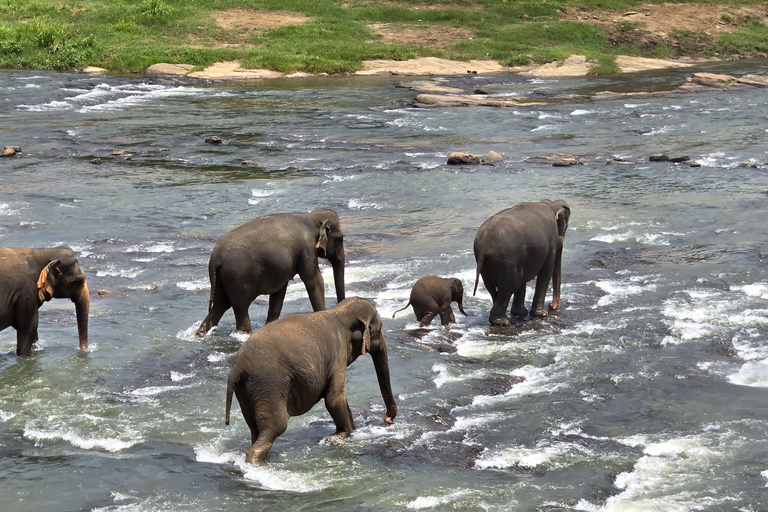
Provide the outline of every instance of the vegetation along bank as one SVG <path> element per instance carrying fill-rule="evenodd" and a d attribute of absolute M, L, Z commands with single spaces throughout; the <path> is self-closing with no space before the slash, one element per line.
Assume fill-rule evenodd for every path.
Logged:
<path fill-rule="evenodd" d="M 462 61 L 489 60 L 508 67 L 564 61 L 571 55 L 583 55 L 590 64 L 591 75 L 618 72 L 617 55 L 667 59 L 690 58 L 738 58 L 768 56 L 768 5 L 754 1 L 652 3 L 623 0 L 394 0 L 382 2 L 363 0 L 0 0 L 0 67 L 76 70 L 95 65 L 113 72 L 142 72 L 154 63 L 190 64 L 199 70 L 218 62 L 237 61 L 242 68 L 266 69 L 287 73 L 299 72 L 340 74 L 361 71 L 366 61 L 381 60 L 403 61 L 426 56 Z"/>

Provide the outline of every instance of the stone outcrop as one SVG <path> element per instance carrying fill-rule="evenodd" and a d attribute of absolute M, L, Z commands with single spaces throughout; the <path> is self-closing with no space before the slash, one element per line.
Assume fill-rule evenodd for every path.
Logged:
<path fill-rule="evenodd" d="M 491 166 L 499 164 L 504 160 L 501 155 L 494 151 L 490 151 L 480 159 L 483 165 L 491 165 Z"/>
<path fill-rule="evenodd" d="M 548 163 L 556 167 L 561 167 L 570 166 L 578 164 L 583 164 L 584 160 L 569 154 L 551 154 L 551 155 L 531 157 L 525 160 L 526 162 L 539 163 Z"/>
<path fill-rule="evenodd" d="M 585 94 L 561 94 L 546 97 L 546 103 L 561 102 L 586 102 L 677 95 L 725 90 L 734 91 L 768 87 L 768 77 L 760 75 L 750 74 L 739 77 L 710 73 L 694 73 L 686 79 L 682 85 L 674 89 L 666 91 L 632 92 L 623 92 L 603 91 Z M 414 106 L 429 107 L 437 106 L 444 107 L 479 106 L 504 107 L 538 106 L 544 103 L 540 97 L 510 96 L 495 95 L 486 91 L 481 94 L 477 94 L 474 87 L 460 94 L 454 93 L 422 93 L 417 95 L 414 101 Z M 414 82 L 400 83 L 400 87 L 408 87 L 420 92 L 426 87 L 421 83 L 411 86 Z"/>
<path fill-rule="evenodd" d="M 475 165 L 480 164 L 480 158 L 476 155 L 470 153 L 460 152 L 454 152 L 449 155 L 447 163 L 450 165 Z"/>
<path fill-rule="evenodd" d="M 159 63 L 153 65 L 146 69 L 145 74 L 146 77 L 155 78 L 176 78 L 186 76 L 195 66 L 187 64 L 177 64 Z"/>
<path fill-rule="evenodd" d="M 17 154 L 21 154 L 22 152 L 21 148 L 18 146 L 4 146 L 4 150 L 0 153 L 0 157 L 8 157 L 13 156 Z"/>

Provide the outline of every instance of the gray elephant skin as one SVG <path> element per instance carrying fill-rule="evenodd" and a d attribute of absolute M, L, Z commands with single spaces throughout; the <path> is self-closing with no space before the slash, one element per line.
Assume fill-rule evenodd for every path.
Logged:
<path fill-rule="evenodd" d="M 353 297 L 326 311 L 292 314 L 264 326 L 252 334 L 236 354 L 228 380 L 225 423 L 229 424 L 233 392 L 237 398 L 243 416 L 251 431 L 251 445 L 245 462 L 261 464 L 267 456 L 275 439 L 286 430 L 289 417 L 305 414 L 322 399 L 336 426 L 336 437 L 347 438 L 355 427 L 345 393 L 346 368 L 361 355 L 371 353 L 381 393 L 386 407 L 385 424 L 392 424 L 397 411 L 391 388 L 387 348 L 382 329 L 382 322 L 374 306 L 367 300 Z"/>
<path fill-rule="evenodd" d="M 298 274 L 306 288 L 313 311 L 326 310 L 324 283 L 318 264 L 318 257 L 329 259 L 333 269 L 337 301 L 341 302 L 345 298 L 344 281 L 345 256 L 343 242 L 343 234 L 337 214 L 333 210 L 319 209 L 306 214 L 296 213 L 273 214 L 257 218 L 225 234 L 215 245 L 209 263 L 209 277 L 211 285 L 208 314 L 199 327 L 196 335 L 201 336 L 217 324 L 225 312 L 231 307 L 235 315 L 237 331 L 248 332 L 252 330 L 248 310 L 251 303 L 260 295 L 270 294 L 266 323 L 276 320 L 280 314 L 289 281 Z"/>
<path fill-rule="evenodd" d="M 457 302 L 460 312 L 466 316 L 462 306 L 464 289 L 462 282 L 455 277 L 445 278 L 432 275 L 419 279 L 412 288 L 408 304 L 393 313 L 392 319 L 400 311 L 412 306 L 417 320 L 423 326 L 429 325 L 439 313 L 442 326 L 457 322 L 451 306 L 451 302 Z"/>
<path fill-rule="evenodd" d="M 493 300 L 489 321 L 493 325 L 509 325 L 509 320 L 506 315 L 507 308 L 512 297 L 511 314 L 516 315 L 528 315 L 524 302 L 527 282 L 536 278 L 535 292 L 529 315 L 536 317 L 544 317 L 548 314 L 543 305 L 550 279 L 553 284 L 553 299 L 548 308 L 553 311 L 558 308 L 560 299 L 562 253 L 564 237 L 570 218 L 570 209 L 565 201 L 542 200 L 541 202 L 524 202 L 493 215 L 480 226 L 474 240 L 474 252 L 477 265 L 477 274 L 473 295 L 475 295 L 480 275 Z"/>
<path fill-rule="evenodd" d="M 72 249 L 66 246 L 51 248 L 0 248 L 0 330 L 13 326 L 17 333 L 17 348 L 16 352 L 18 356 L 30 356 L 33 343 L 38 340 L 38 310 L 44 302 L 49 301 L 53 298 L 69 298 L 75 305 L 80 349 L 84 351 L 88 349 L 88 318 L 90 303 L 90 297 L 85 274 L 80 266 Z"/>

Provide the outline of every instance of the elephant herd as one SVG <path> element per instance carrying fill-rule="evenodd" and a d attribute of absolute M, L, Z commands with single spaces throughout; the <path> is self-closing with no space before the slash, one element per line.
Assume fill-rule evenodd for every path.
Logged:
<path fill-rule="evenodd" d="M 387 348 L 380 316 L 372 302 L 356 297 L 345 299 L 343 232 L 338 215 L 333 210 L 319 209 L 306 214 L 284 213 L 259 217 L 223 235 L 213 249 L 209 263 L 210 295 L 207 313 L 196 334 L 203 337 L 232 307 L 238 331 L 252 332 L 248 309 L 258 295 L 270 295 L 266 324 L 251 334 L 236 354 L 228 379 L 226 398 L 226 421 L 229 425 L 232 396 L 236 396 L 244 418 L 251 431 L 251 444 L 245 462 L 260 464 L 264 461 L 275 439 L 286 430 L 289 417 L 305 414 L 322 399 L 336 426 L 336 439 L 349 437 L 355 425 L 345 394 L 346 368 L 361 355 L 371 354 L 386 411 L 384 422 L 391 425 L 398 412 L 391 389 Z M 492 325 L 508 325 L 507 309 L 513 315 L 529 315 L 524 303 L 526 283 L 537 278 L 530 316 L 547 316 L 544 302 L 550 279 L 553 284 L 553 298 L 548 310 L 556 310 L 559 306 L 563 241 L 571 211 L 565 200 L 520 203 L 492 216 L 481 225 L 473 242 L 477 268 L 474 295 L 480 276 L 493 300 L 489 320 Z M 68 298 L 75 303 L 80 350 L 88 350 L 89 292 L 84 272 L 71 248 L 63 246 L 48 249 L 0 248 L 0 331 L 10 326 L 17 331 L 17 356 L 30 356 L 32 344 L 37 341 L 38 308 L 53 298 Z M 443 325 L 456 321 L 450 303 L 456 301 L 462 314 L 463 285 L 459 279 L 427 276 L 414 283 L 407 306 L 412 306 L 419 324 L 428 325 L 438 314 Z M 297 274 L 305 285 L 313 311 L 279 318 L 289 281 Z M 317 258 L 326 258 L 333 268 L 337 305 L 326 311 L 323 280 Z"/>

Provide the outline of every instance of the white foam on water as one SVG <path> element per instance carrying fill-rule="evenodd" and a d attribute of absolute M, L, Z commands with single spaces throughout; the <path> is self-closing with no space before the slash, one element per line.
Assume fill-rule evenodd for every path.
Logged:
<path fill-rule="evenodd" d="M 768 470 L 761 472 L 761 476 L 768 481 L 768 474 Z M 768 487 L 768 482 L 767 482 L 765 486 Z"/>
<path fill-rule="evenodd" d="M 97 449 L 102 449 L 113 453 L 125 450 L 144 440 L 138 435 L 128 441 L 117 438 L 97 437 L 92 435 L 84 436 L 78 434 L 71 430 L 49 429 L 43 429 L 27 426 L 24 427 L 24 437 L 35 441 L 35 445 L 39 446 L 41 442 L 51 440 L 59 440 L 67 442 L 76 447 L 88 450 Z"/>
<path fill-rule="evenodd" d="M 716 510 L 718 504 L 727 502 L 728 496 L 715 497 L 696 495 L 697 484 L 701 481 L 701 473 L 708 473 L 711 468 L 716 468 L 729 451 L 729 446 L 717 435 L 709 439 L 699 435 L 695 435 L 658 442 L 649 442 L 645 447 L 643 455 L 636 463 L 632 471 L 619 474 L 616 478 L 615 486 L 624 490 L 619 494 L 608 498 L 602 508 L 583 499 L 576 505 L 575 509 L 593 512 L 643 512 L 656 510 L 690 512 L 705 509 Z"/>
<path fill-rule="evenodd" d="M 197 374 L 197 372 L 193 372 L 188 374 L 184 374 L 180 372 L 172 371 L 170 373 L 170 377 L 173 382 L 177 382 L 183 380 L 184 380 L 195 377 Z"/>
<path fill-rule="evenodd" d="M 353 210 L 379 209 L 382 209 L 388 206 L 386 203 L 377 203 L 365 201 L 362 199 L 353 198 L 348 201 L 348 207 Z"/>
<path fill-rule="evenodd" d="M 15 413 L 7 412 L 0 410 L 0 422 L 5 422 L 17 416 L 17 414 Z"/>
<path fill-rule="evenodd" d="M 750 361 L 746 363 L 735 373 L 727 377 L 727 380 L 733 384 L 744 386 L 765 388 L 768 387 L 768 359 L 760 361 Z"/>
<path fill-rule="evenodd" d="M 197 462 L 232 465 L 243 471 L 243 477 L 247 480 L 257 483 L 265 489 L 300 493 L 317 492 L 332 486 L 334 477 L 329 473 L 324 474 L 294 471 L 283 468 L 284 463 L 268 462 L 261 466 L 244 463 L 245 455 L 241 453 L 223 451 L 213 443 L 208 443 L 201 445 L 194 445 Z"/>
<path fill-rule="evenodd" d="M 259 198 L 268 197 L 277 193 L 279 192 L 274 190 L 258 189 L 252 189 L 251 191 L 252 197 Z"/>
<path fill-rule="evenodd" d="M 468 497 L 471 493 L 471 491 L 464 489 L 455 491 L 443 496 L 421 496 L 409 502 L 406 506 L 407 509 L 414 510 L 423 510 L 427 509 L 431 510 L 437 507 L 448 505 L 457 500 Z"/>
<path fill-rule="evenodd" d="M 446 384 L 474 379 L 481 378 L 487 375 L 487 370 L 479 370 L 464 374 L 456 375 L 452 375 L 449 368 L 446 364 L 438 363 L 433 366 L 432 371 L 439 373 L 433 380 L 437 388 L 439 388 Z"/>
<path fill-rule="evenodd" d="M 145 270 L 138 267 L 134 267 L 127 269 L 118 268 L 116 265 L 110 264 L 106 266 L 107 268 L 96 271 L 96 276 L 101 277 L 120 277 L 124 278 L 133 279 L 144 272 Z"/>
<path fill-rule="evenodd" d="M 571 116 L 579 116 L 600 113 L 600 111 L 598 110 L 577 109 L 570 113 Z"/>
<path fill-rule="evenodd" d="M 530 448 L 522 446 L 512 446 L 492 451 L 487 448 L 475 462 L 475 469 L 504 469 L 514 467 L 529 469 L 544 467 L 548 469 L 554 469 L 564 467 L 578 461 L 584 454 L 588 454 L 592 451 L 578 444 L 556 441 L 542 440 L 534 447 Z"/>
<path fill-rule="evenodd" d="M 530 365 L 528 365 L 512 370 L 511 375 L 524 378 L 524 380 L 512 386 L 510 390 L 503 394 L 499 395 L 478 395 L 473 398 L 471 406 L 485 406 L 507 401 L 521 397 L 539 394 L 552 394 L 566 385 L 565 383 L 553 381 L 553 364 L 543 368 Z"/>
<path fill-rule="evenodd" d="M 139 244 L 128 247 L 123 251 L 126 253 L 136 253 L 140 252 L 159 253 L 171 253 L 178 250 L 176 247 L 174 242 L 149 242 L 145 243 Z"/>
<path fill-rule="evenodd" d="M 768 299 L 768 284 L 760 282 L 752 284 L 737 286 L 732 286 L 730 290 L 740 291 L 750 297 L 754 297 L 762 299 Z"/>
<path fill-rule="evenodd" d="M 646 284 L 635 284 L 634 282 L 652 279 L 650 276 L 633 276 L 630 282 L 613 280 L 595 281 L 593 284 L 608 294 L 598 298 L 596 306 L 605 306 L 616 302 L 629 296 L 638 295 L 642 294 L 646 292 L 651 292 L 657 290 L 657 285 L 652 283 Z"/>
<path fill-rule="evenodd" d="M 13 210 L 11 209 L 9 204 L 7 203 L 0 203 L 0 216 L 10 216 L 18 214 L 18 210 Z"/>
<path fill-rule="evenodd" d="M 544 125 L 531 129 L 531 132 L 546 131 L 556 130 L 558 127 L 558 125 L 554 125 L 548 124 L 549 125 Z"/>
<path fill-rule="evenodd" d="M 152 386 L 135 389 L 127 392 L 128 395 L 140 397 L 150 397 L 155 396 L 172 391 L 176 391 L 191 388 L 196 386 L 196 384 L 189 384 L 191 385 L 175 386 Z"/>
<path fill-rule="evenodd" d="M 213 352 L 207 356 L 207 360 L 212 363 L 220 362 L 224 360 L 228 357 L 228 354 L 221 352 Z"/>
<path fill-rule="evenodd" d="M 657 129 L 653 129 L 650 131 L 642 134 L 642 135 L 647 136 L 651 136 L 668 133 L 673 130 L 671 126 L 664 126 L 662 127 Z"/>
<path fill-rule="evenodd" d="M 176 285 L 179 288 L 189 291 L 193 291 L 210 290 L 210 283 L 208 278 L 202 278 L 196 281 L 187 281 L 177 282 Z"/>

